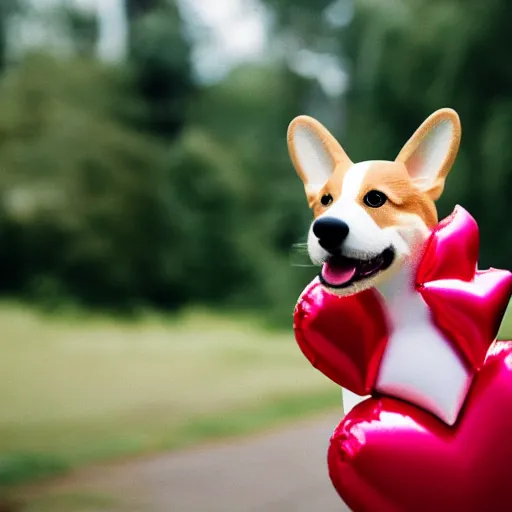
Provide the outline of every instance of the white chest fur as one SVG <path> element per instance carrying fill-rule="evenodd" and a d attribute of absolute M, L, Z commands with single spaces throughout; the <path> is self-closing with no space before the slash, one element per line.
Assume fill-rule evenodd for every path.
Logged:
<path fill-rule="evenodd" d="M 472 382 L 473 375 L 440 331 L 433 323 L 429 310 L 419 293 L 412 288 L 412 279 L 413 269 L 408 269 L 385 284 L 379 290 L 384 298 L 391 330 L 390 338 L 383 356 L 376 385 L 377 391 L 387 395 L 397 397 L 417 405 L 431 412 L 449 425 L 454 425 Z M 342 390 L 345 415 L 356 405 L 368 397 L 360 397 L 346 390 Z"/>
<path fill-rule="evenodd" d="M 376 385 L 376 389 L 382 393 L 404 399 L 430 411 L 450 426 L 455 423 L 472 381 L 473 374 L 433 322 L 428 308 L 419 293 L 413 289 L 411 269 L 395 277 L 380 290 L 384 297 L 390 323 L 391 333 L 381 364 Z"/>

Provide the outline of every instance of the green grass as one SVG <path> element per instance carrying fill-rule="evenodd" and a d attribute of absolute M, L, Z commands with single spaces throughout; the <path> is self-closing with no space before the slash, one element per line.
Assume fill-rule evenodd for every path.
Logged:
<path fill-rule="evenodd" d="M 17 509 L 14 501 L 11 506 L 13 512 L 98 512 L 107 510 L 111 512 L 115 511 L 122 512 L 125 508 L 120 500 L 111 496 L 98 495 L 87 492 L 85 493 L 65 493 L 51 494 L 39 497 L 29 503 L 20 504 Z"/>
<path fill-rule="evenodd" d="M 510 300 L 508 308 L 504 320 L 501 326 L 500 332 L 498 338 L 501 339 L 512 340 L 512 300 Z"/>
<path fill-rule="evenodd" d="M 309 365 L 296 346 L 292 333 L 271 333 L 258 327 L 255 321 L 235 321 L 198 312 L 172 321 L 156 317 L 148 317 L 143 321 L 133 322 L 100 318 L 44 315 L 20 306 L 4 305 L 0 310 L 0 323 L 2 327 L 0 369 L 0 483 L 4 488 L 54 474 L 97 461 L 181 447 L 207 440 L 248 433 L 319 411 L 340 406 L 340 391 Z"/>
<path fill-rule="evenodd" d="M 272 333 L 262 329 L 255 320 L 239 321 L 198 312 L 170 320 L 155 316 L 136 322 L 86 316 L 49 316 L 21 306 L 3 305 L 0 309 L 0 324 L 2 328 L 0 368 L 0 491 L 90 463 L 121 457 L 178 448 L 204 441 L 249 433 L 317 412 L 340 406 L 340 390 L 311 367 L 297 347 L 291 333 Z M 512 314 L 502 327 L 501 337 L 512 338 Z M 58 510 L 61 505 L 51 504 L 48 508 Z"/>

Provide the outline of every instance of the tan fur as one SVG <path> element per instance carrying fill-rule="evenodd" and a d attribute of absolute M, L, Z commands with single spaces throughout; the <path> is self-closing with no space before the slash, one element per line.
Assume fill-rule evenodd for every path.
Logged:
<path fill-rule="evenodd" d="M 359 194 L 358 203 L 363 206 L 381 228 L 399 224 L 400 214 L 415 214 L 421 217 L 427 227 L 432 228 L 438 221 L 437 212 L 434 202 L 442 193 L 446 177 L 452 166 L 460 144 L 461 131 L 459 117 L 452 109 L 441 109 L 432 114 L 418 129 L 404 146 L 395 161 L 374 161 L 367 172 Z M 323 125 L 308 116 L 299 116 L 291 123 L 288 133 L 288 143 L 290 155 L 296 169 L 304 184 L 309 205 L 315 218 L 325 212 L 329 208 L 322 205 L 320 201 L 323 195 L 331 193 L 334 203 L 342 194 L 343 180 L 346 173 L 353 164 L 341 146 Z M 309 128 L 319 137 L 332 159 L 333 173 L 322 188 L 312 188 L 309 183 L 297 157 L 293 138 L 295 130 L 301 125 Z M 448 121 L 452 123 L 452 134 L 447 155 L 442 162 L 432 185 L 425 189 L 414 174 L 416 167 L 420 164 L 423 157 L 421 145 L 439 124 Z M 363 197 L 371 190 L 377 190 L 386 194 L 389 200 L 382 208 L 370 208 L 363 204 Z"/>
<path fill-rule="evenodd" d="M 437 178 L 434 184 L 429 190 L 425 192 L 433 201 L 437 200 L 443 192 L 445 180 L 456 158 L 459 148 L 461 136 L 461 126 L 458 114 L 453 109 L 444 108 L 435 112 L 426 119 L 404 146 L 396 159 L 397 162 L 402 162 L 411 170 L 418 164 L 423 155 L 417 151 L 418 147 L 439 123 L 449 121 L 452 123 L 452 138 L 449 150 L 443 162 L 438 171 Z"/>
<path fill-rule="evenodd" d="M 345 168 L 344 166 L 338 166 L 331 177 L 324 186 L 318 191 L 314 192 L 308 196 L 308 203 L 313 212 L 314 218 L 315 218 L 325 212 L 328 207 L 323 206 L 320 201 L 324 195 L 329 194 L 333 197 L 333 204 L 340 196 L 342 191 L 343 179 L 349 167 Z"/>
<path fill-rule="evenodd" d="M 422 193 L 413 185 L 406 168 L 401 162 L 389 162 L 383 161 L 372 164 L 368 171 L 362 184 L 359 196 L 359 202 L 372 217 L 379 227 L 383 228 L 400 224 L 400 214 L 415 214 L 421 217 L 428 228 L 432 228 L 438 223 L 437 211 L 433 200 L 426 194 Z M 364 205 L 363 197 L 372 190 L 382 191 L 388 197 L 388 201 L 381 208 L 372 208 Z"/>
<path fill-rule="evenodd" d="M 319 190 L 311 187 L 297 157 L 297 153 L 293 139 L 297 128 L 301 126 L 305 126 L 318 136 L 332 159 L 332 164 L 333 172 L 339 177 L 353 164 L 339 143 L 327 129 L 318 121 L 308 116 L 303 115 L 294 119 L 289 126 L 287 138 L 290 157 L 297 172 L 304 184 L 308 203 L 312 209 L 322 195 Z"/>

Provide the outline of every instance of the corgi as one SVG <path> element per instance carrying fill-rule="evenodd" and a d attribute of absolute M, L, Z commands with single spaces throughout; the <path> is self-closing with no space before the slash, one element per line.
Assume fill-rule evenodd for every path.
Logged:
<path fill-rule="evenodd" d="M 434 324 L 426 304 L 414 288 L 414 278 L 422 253 L 422 249 L 438 222 L 438 215 L 435 203 L 443 191 L 446 179 L 457 155 L 461 137 L 461 125 L 457 113 L 451 109 L 445 108 L 435 112 L 425 120 L 403 147 L 394 161 L 374 160 L 354 163 L 331 133 L 319 121 L 307 116 L 299 116 L 290 123 L 287 137 L 290 156 L 297 173 L 303 182 L 308 203 L 313 213 L 307 244 L 311 261 L 321 267 L 319 281 L 331 293 L 346 297 L 373 288 L 380 293 L 390 326 L 390 337 L 381 361 L 375 391 L 409 401 L 431 412 L 448 425 L 455 423 L 470 387 L 474 374 Z M 365 398 L 343 391 L 345 413 Z"/>

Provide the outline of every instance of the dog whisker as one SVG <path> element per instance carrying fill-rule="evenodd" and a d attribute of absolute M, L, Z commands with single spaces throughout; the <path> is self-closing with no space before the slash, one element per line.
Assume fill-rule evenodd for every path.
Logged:
<path fill-rule="evenodd" d="M 308 246 L 307 242 L 300 242 L 292 245 L 290 253 L 291 266 L 294 267 L 309 268 L 313 268 L 319 266 L 311 261 L 308 250 Z"/>

